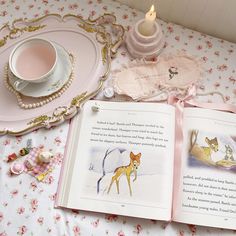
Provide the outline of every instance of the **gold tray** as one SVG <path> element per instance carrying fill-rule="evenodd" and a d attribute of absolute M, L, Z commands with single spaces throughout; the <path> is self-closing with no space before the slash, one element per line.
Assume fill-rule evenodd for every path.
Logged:
<path fill-rule="evenodd" d="M 50 14 L 39 18 L 30 20 L 26 19 L 17 19 L 11 25 L 7 24 L 3 25 L 0 29 L 0 125 L 0 135 L 21 135 L 42 127 L 47 128 L 60 124 L 64 121 L 73 117 L 78 111 L 84 102 L 93 97 L 101 90 L 105 81 L 109 75 L 112 59 L 116 54 L 118 48 L 123 41 L 124 33 L 124 28 L 120 25 L 116 23 L 116 16 L 109 14 L 105 14 L 93 20 L 89 18 L 84 20 L 81 16 L 69 14 L 63 16 L 56 14 Z M 45 38 L 53 41 L 63 46 L 68 52 L 73 54 L 75 58 L 74 77 L 71 85 L 61 96 L 43 106 L 32 109 L 23 109 L 18 106 L 17 97 L 7 89 L 4 83 L 4 79 L 6 67 L 10 53 L 16 44 L 31 37 L 36 37 Z M 25 104 L 35 102 L 35 98 L 23 97 Z"/>

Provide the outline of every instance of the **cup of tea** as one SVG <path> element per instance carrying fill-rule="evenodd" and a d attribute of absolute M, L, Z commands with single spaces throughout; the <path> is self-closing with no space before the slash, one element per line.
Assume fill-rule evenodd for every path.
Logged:
<path fill-rule="evenodd" d="M 57 60 L 57 52 L 55 47 L 52 42 L 44 39 L 38 38 L 31 38 L 19 43 L 12 51 L 9 58 L 9 67 L 11 72 L 16 78 L 13 84 L 14 88 L 18 91 L 22 90 L 25 87 L 30 83 L 39 83 L 47 81 L 51 77 L 49 77 L 54 71 L 56 66 Z"/>

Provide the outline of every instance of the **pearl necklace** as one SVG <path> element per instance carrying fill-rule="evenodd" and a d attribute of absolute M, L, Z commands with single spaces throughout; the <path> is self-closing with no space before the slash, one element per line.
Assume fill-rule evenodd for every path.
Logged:
<path fill-rule="evenodd" d="M 70 86 L 74 78 L 74 74 L 73 69 L 74 71 L 74 65 L 75 57 L 71 54 L 70 54 L 72 65 L 72 71 L 67 82 L 66 83 L 60 90 L 48 96 L 44 99 L 39 102 L 26 104 L 23 102 L 22 95 L 17 91 L 14 88 L 9 82 L 9 78 L 8 74 L 9 72 L 9 68 L 8 64 L 5 66 L 4 71 L 4 81 L 5 85 L 9 91 L 13 93 L 16 96 L 18 104 L 22 109 L 31 109 L 43 106 L 57 98 L 61 96 Z"/>

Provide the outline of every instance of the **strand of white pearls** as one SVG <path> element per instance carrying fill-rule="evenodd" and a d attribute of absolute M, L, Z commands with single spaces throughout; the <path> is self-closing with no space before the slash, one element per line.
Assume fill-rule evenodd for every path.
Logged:
<path fill-rule="evenodd" d="M 57 98 L 61 96 L 70 86 L 74 78 L 74 74 L 73 69 L 74 71 L 74 64 L 75 58 L 71 53 L 70 55 L 72 63 L 72 71 L 70 76 L 68 80 L 64 86 L 58 91 L 52 94 L 53 95 L 46 96 L 48 97 L 44 99 L 39 102 L 26 104 L 23 102 L 22 95 L 12 87 L 9 83 L 8 73 L 9 67 L 8 65 L 5 66 L 4 71 L 4 79 L 5 85 L 9 91 L 15 94 L 19 106 L 24 109 L 31 109 L 43 106 L 43 105 L 47 104 Z"/>

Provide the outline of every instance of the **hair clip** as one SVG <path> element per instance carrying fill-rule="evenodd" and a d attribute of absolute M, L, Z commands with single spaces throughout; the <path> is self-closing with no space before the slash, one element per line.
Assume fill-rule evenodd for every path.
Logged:
<path fill-rule="evenodd" d="M 18 157 L 16 153 L 13 153 L 7 156 L 7 161 L 8 163 L 13 161 L 17 159 Z"/>
<path fill-rule="evenodd" d="M 27 142 L 26 147 L 21 149 L 20 150 L 18 154 L 18 155 L 15 153 L 13 153 L 7 156 L 7 161 L 8 163 L 14 161 L 18 158 L 26 155 L 29 154 L 29 153 L 32 148 L 32 139 L 28 139 Z"/>
<path fill-rule="evenodd" d="M 19 152 L 20 157 L 21 156 L 24 156 L 28 154 L 29 154 L 29 153 L 32 148 L 32 139 L 28 139 L 26 145 L 26 147 L 21 149 Z"/>
<path fill-rule="evenodd" d="M 12 163 L 11 167 L 10 168 L 10 173 L 16 175 L 17 175 L 21 174 L 24 170 L 24 165 L 20 163 Z"/>
<path fill-rule="evenodd" d="M 51 168 L 49 169 L 45 172 L 38 175 L 36 178 L 38 181 L 43 181 L 48 174 L 53 170 Z"/>
<path fill-rule="evenodd" d="M 21 150 L 20 148 L 19 154 L 20 156 L 24 156 L 30 153 L 29 152 L 30 150 L 28 148 L 22 148 Z"/>
<path fill-rule="evenodd" d="M 34 166 L 33 165 L 29 160 L 25 160 L 24 163 L 24 164 L 28 171 L 31 171 L 32 170 Z"/>
<path fill-rule="evenodd" d="M 38 163 L 41 164 L 48 163 L 46 164 L 50 163 L 51 159 L 53 158 L 53 154 L 47 151 L 44 151 L 40 152 L 37 158 Z"/>

